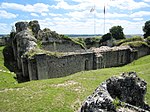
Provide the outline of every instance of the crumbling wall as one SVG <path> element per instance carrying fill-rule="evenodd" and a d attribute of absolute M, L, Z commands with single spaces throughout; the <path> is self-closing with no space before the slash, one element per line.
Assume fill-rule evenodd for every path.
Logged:
<path fill-rule="evenodd" d="M 142 46 L 134 49 L 138 50 L 137 51 L 137 58 L 143 57 L 144 56 L 150 54 L 150 48 L 146 46 Z"/>
<path fill-rule="evenodd" d="M 56 42 L 52 42 L 42 43 L 42 49 L 49 51 L 53 51 L 56 52 L 54 51 L 61 52 L 73 52 L 83 50 L 83 49 L 79 44 L 75 44 L 74 42 L 69 41 L 65 40 L 67 41 Z"/>
<path fill-rule="evenodd" d="M 94 58 L 94 67 L 95 69 L 106 68 L 118 66 L 124 65 L 130 62 L 131 62 L 130 57 L 130 56 L 132 53 L 131 49 L 129 48 L 121 50 L 122 49 L 118 50 L 112 50 L 111 48 L 107 51 L 108 50 L 101 52 L 102 51 L 95 53 Z"/>
<path fill-rule="evenodd" d="M 60 57 L 50 56 L 49 56 L 45 54 L 40 54 L 35 56 L 36 66 L 35 64 L 37 71 L 37 78 L 39 79 L 43 79 L 54 78 L 63 77 L 80 71 L 87 70 L 92 70 L 93 68 L 93 53 L 84 53 L 82 54 L 74 54 Z M 34 78 L 35 74 L 32 73 L 33 66 L 30 65 L 33 63 L 29 62 L 30 66 L 29 67 L 31 72 L 30 73 L 30 77 L 31 81 L 33 79 L 32 76 L 32 74 Z M 35 68 L 34 69 L 35 71 Z"/>
<path fill-rule="evenodd" d="M 85 51 L 79 44 L 75 43 L 70 39 L 65 37 L 64 35 L 60 35 L 54 31 L 52 31 L 49 29 L 40 30 L 40 25 L 39 27 L 38 21 L 33 21 L 29 22 L 19 22 L 15 24 L 16 28 L 16 32 L 13 33 L 13 36 L 10 43 L 12 44 L 11 49 L 13 49 L 14 60 L 17 62 L 17 73 L 19 70 L 19 76 L 21 73 L 23 77 L 27 77 L 31 80 L 45 79 L 49 78 L 53 78 L 66 76 L 77 72 L 85 70 L 89 70 L 103 68 L 124 65 L 142 56 L 144 56 L 150 53 L 149 47 L 142 46 L 134 49 L 133 51 L 133 48 L 120 46 L 121 47 L 105 47 L 101 49 L 101 47 L 95 50 L 91 50 Z M 35 52 L 34 56 L 28 57 L 27 52 L 37 48 L 38 47 L 44 49 L 44 50 L 53 52 L 57 53 L 58 52 L 70 52 L 73 54 L 65 54 L 65 56 L 58 56 L 60 57 L 44 54 L 45 53 L 37 54 Z M 37 40 L 39 40 L 43 43 L 38 43 L 39 41 Z M 4 53 L 6 58 L 7 53 Z M 81 51 L 77 53 L 76 51 Z"/>

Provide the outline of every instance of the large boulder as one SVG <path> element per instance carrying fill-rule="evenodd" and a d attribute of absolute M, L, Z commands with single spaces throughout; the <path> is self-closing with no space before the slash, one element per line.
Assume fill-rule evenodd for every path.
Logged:
<path fill-rule="evenodd" d="M 118 100 L 119 104 L 119 105 L 122 109 L 123 106 L 126 107 L 133 108 L 131 109 L 138 112 L 145 111 L 143 112 L 150 111 L 150 107 L 144 102 L 144 96 L 146 92 L 147 88 L 146 87 L 147 83 L 143 80 L 138 77 L 135 72 L 130 72 L 128 73 L 124 73 L 119 77 L 112 77 L 107 80 L 100 85 L 95 91 L 95 92 L 86 99 L 81 108 L 81 112 L 108 112 L 117 112 L 118 110 L 116 107 L 116 99 Z M 124 102 L 124 105 L 122 105 L 121 101 L 122 102 Z"/>
<path fill-rule="evenodd" d="M 28 22 L 18 22 L 15 24 L 16 30 L 17 33 L 24 30 L 27 30 L 28 26 Z"/>

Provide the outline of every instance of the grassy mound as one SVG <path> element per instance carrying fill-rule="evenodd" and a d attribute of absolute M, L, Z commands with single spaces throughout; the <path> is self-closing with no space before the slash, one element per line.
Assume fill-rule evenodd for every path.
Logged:
<path fill-rule="evenodd" d="M 121 46 L 128 45 L 131 47 L 139 47 L 144 46 L 149 47 L 149 46 L 146 42 L 138 41 L 134 41 L 132 42 L 128 42 L 121 44 Z"/>
<path fill-rule="evenodd" d="M 143 42 L 144 40 L 142 37 L 138 36 L 132 36 L 134 37 L 130 38 L 123 39 L 115 43 L 116 46 L 119 46 L 124 43 L 130 42 L 139 41 Z"/>
<path fill-rule="evenodd" d="M 146 96 L 146 100 L 149 105 L 150 103 L 150 68 L 149 70 L 150 62 L 150 55 L 141 58 L 125 66 L 121 67 L 108 68 L 104 69 L 95 70 L 79 72 L 75 74 L 66 77 L 60 78 L 50 79 L 44 80 L 32 81 L 24 83 L 20 83 L 18 84 L 16 80 L 13 78 L 15 75 L 8 72 L 0 72 L 0 111 L 3 112 L 24 112 L 22 111 L 29 112 L 70 112 L 77 111 L 79 108 L 81 104 L 86 98 L 87 96 L 91 94 L 100 83 L 113 75 L 118 75 L 123 72 L 134 71 L 136 71 L 139 76 L 144 79 L 145 79 L 148 85 L 148 88 Z M 3 58 L 1 54 L 0 55 L 0 67 L 3 68 Z M 1 48 L 1 52 L 2 50 L 4 48 Z"/>

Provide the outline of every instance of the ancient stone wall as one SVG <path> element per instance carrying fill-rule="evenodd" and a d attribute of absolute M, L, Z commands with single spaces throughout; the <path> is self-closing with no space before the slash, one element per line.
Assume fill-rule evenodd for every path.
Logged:
<path fill-rule="evenodd" d="M 88 70 L 92 70 L 93 68 L 93 53 L 84 53 L 82 54 L 77 54 L 69 55 L 61 57 L 50 56 L 43 54 L 37 55 L 35 56 L 36 64 L 34 68 L 34 70 L 34 72 L 36 68 L 37 70 L 37 79 L 44 79 L 53 78 L 62 77 L 81 71 Z M 30 80 L 35 79 L 31 76 L 35 77 L 36 73 L 31 71 L 29 74 L 30 74 Z M 29 65 L 33 65 L 33 62 L 29 61 L 31 62 L 27 61 L 29 62 Z M 28 66 L 31 67 L 32 67 L 33 69 L 33 66 Z M 31 68 L 29 69 L 32 70 Z"/>
<path fill-rule="evenodd" d="M 103 48 L 99 48 L 98 47 L 99 51 L 83 52 L 71 54 L 67 54 L 64 56 L 56 57 L 58 56 L 52 56 L 44 54 L 38 54 L 33 57 L 27 61 L 21 61 L 25 63 L 21 63 L 24 64 L 23 69 L 27 69 L 22 71 L 28 71 L 26 70 L 30 71 L 28 72 L 30 80 L 44 79 L 53 78 L 63 77 L 80 71 L 96 69 L 113 67 L 118 66 L 124 65 L 133 61 L 133 60 L 138 58 L 138 51 L 136 50 L 134 50 L 129 47 L 116 47 L 112 48 L 106 47 L 107 49 Z M 24 66 L 27 65 L 28 67 L 28 69 Z"/>
<path fill-rule="evenodd" d="M 142 46 L 137 48 L 136 47 L 137 53 L 137 58 L 139 58 L 146 55 L 150 53 L 150 48 L 146 46 Z"/>
<path fill-rule="evenodd" d="M 16 23 L 16 34 L 12 40 L 12 44 L 14 59 L 17 63 L 18 68 L 17 68 L 21 73 L 23 77 L 27 77 L 31 80 L 45 79 L 49 78 L 53 78 L 66 76 L 80 71 L 96 69 L 105 68 L 124 65 L 131 62 L 136 59 L 142 56 L 144 56 L 150 53 L 150 51 L 149 47 L 143 46 L 136 48 L 131 48 L 128 46 L 112 47 L 106 47 L 108 46 L 98 48 L 94 48 L 87 51 L 84 49 L 78 44 L 74 43 L 71 39 L 67 38 L 61 38 L 61 36 L 55 32 L 52 31 L 48 29 L 43 30 L 40 30 L 40 27 L 37 21 L 33 21 L 29 23 L 25 22 L 20 22 Z M 29 51 L 31 51 L 34 49 L 38 49 L 37 39 L 39 38 L 41 39 L 39 35 L 37 34 L 40 34 L 43 38 L 42 43 L 42 49 L 56 53 L 59 52 L 67 52 L 70 54 L 66 54 L 62 56 L 56 57 L 58 56 L 49 55 L 43 52 L 39 54 L 35 53 L 34 56 L 31 56 L 27 55 Z M 76 51 L 80 51 L 81 52 L 76 52 Z M 52 37 L 55 36 L 57 37 Z"/>
<path fill-rule="evenodd" d="M 114 50 L 110 48 L 108 48 L 108 50 L 100 52 L 102 51 L 100 51 L 95 54 L 94 61 L 94 67 L 95 69 L 104 68 L 119 66 L 124 65 L 130 62 L 131 62 L 130 57 L 132 54 L 132 52 L 130 48 L 122 49 L 118 50 Z"/>
<path fill-rule="evenodd" d="M 49 51 L 65 52 L 73 52 L 83 50 L 83 48 L 78 44 L 73 43 L 75 42 L 67 41 L 62 41 L 60 42 L 54 42 L 42 43 L 42 49 Z"/>

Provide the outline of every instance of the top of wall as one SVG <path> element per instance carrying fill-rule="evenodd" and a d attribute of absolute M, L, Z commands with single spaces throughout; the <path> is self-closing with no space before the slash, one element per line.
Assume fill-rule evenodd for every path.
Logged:
<path fill-rule="evenodd" d="M 127 46 L 123 46 L 115 47 L 117 46 L 114 47 L 102 46 L 98 48 L 91 48 L 92 51 L 96 53 L 97 52 L 103 52 L 116 51 L 127 50 L 128 49 L 132 50 L 131 47 Z"/>

